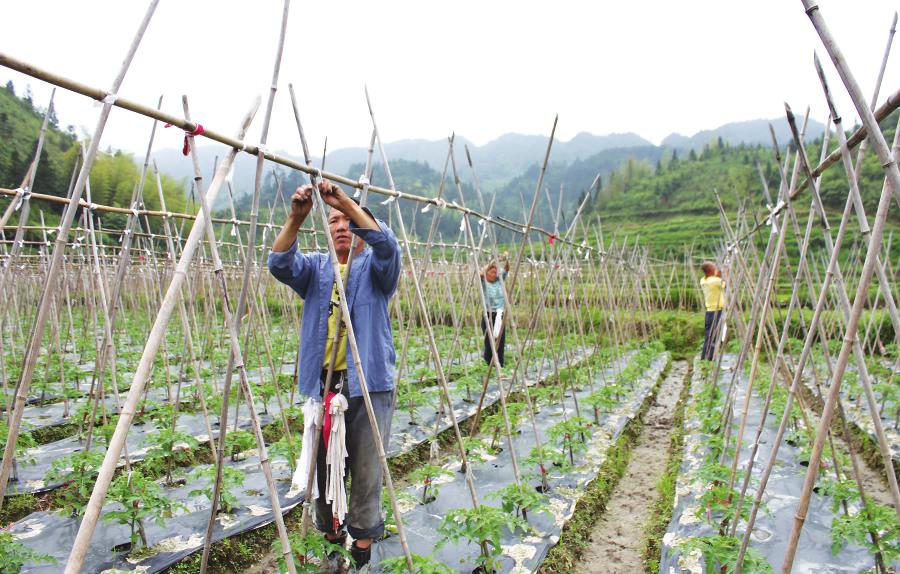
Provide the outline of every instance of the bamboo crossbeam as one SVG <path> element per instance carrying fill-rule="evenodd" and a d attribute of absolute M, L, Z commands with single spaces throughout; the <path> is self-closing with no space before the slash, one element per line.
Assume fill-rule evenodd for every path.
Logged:
<path fill-rule="evenodd" d="M 193 214 L 161 210 L 139 209 L 134 210 L 127 208 L 87 202 L 81 199 L 79 207 L 95 211 L 131 215 L 136 212 L 139 216 L 156 217 L 174 219 L 195 220 L 197 215 Z M 498 223 L 500 226 L 521 234 L 521 225 L 501 217 L 497 218 L 471 211 L 471 215 L 478 217 L 488 222 Z M 29 200 L 39 200 L 57 204 L 68 204 L 69 200 L 64 197 L 32 192 Z M 212 217 L 211 221 L 215 224 L 227 224 L 246 227 L 250 227 L 250 221 L 234 218 Z M 432 242 L 431 246 L 457 249 L 461 247 L 460 243 Z M 0 187 L 0 196 L 18 196 L 20 191 Z M 552 233 L 542 228 L 532 226 L 531 231 L 550 237 Z M 299 232 L 314 235 L 323 233 L 312 228 L 301 228 Z M 23 228 L 27 230 L 57 229 L 55 227 L 44 227 L 31 225 Z M 121 230 L 107 229 L 97 229 L 98 233 L 114 233 L 122 234 Z M 577 245 L 577 247 L 590 250 L 605 255 L 603 251 L 589 246 Z M 269 222 L 258 225 L 273 230 L 279 227 Z M 142 236 L 154 238 L 162 236 L 138 232 L 134 232 L 136 236 Z M 410 240 L 410 244 L 416 246 L 425 246 L 429 243 Z M 655 263 L 661 265 L 670 265 L 668 261 L 656 260 Z M 425 203 L 434 204 L 434 201 L 425 198 Z M 7 226 L 2 229 L 15 229 L 15 226 Z M 218 242 L 222 245 L 233 245 L 229 243 Z M 82 228 L 72 228 L 76 232 Z M 568 242 L 559 237 L 559 241 Z"/>
<path fill-rule="evenodd" d="M 99 88 L 89 86 L 22 61 L 0 51 L 0 65 L 24 74 L 101 102 L 113 100 L 113 106 L 128 110 L 170 124 L 187 132 L 197 131 L 198 124 L 110 93 Z M 255 156 L 261 156 L 274 163 L 333 181 L 357 189 L 362 189 L 362 183 L 343 176 L 318 169 L 287 157 L 276 154 L 269 150 L 263 145 L 250 143 L 215 131 L 204 126 L 204 132 L 197 137 L 203 137 Z M 526 226 L 522 224 L 511 224 L 464 207 L 452 202 L 442 202 L 434 198 L 428 198 L 405 192 L 369 185 L 368 190 L 381 195 L 423 203 L 427 203 L 437 207 L 450 209 L 497 225 L 518 234 L 524 234 L 523 230 Z M 554 235 L 550 232 L 532 225 L 527 227 L 529 231 L 539 233 L 549 238 Z M 900 90 L 896 95 L 895 107 L 900 106 Z M 594 247 L 589 247 L 593 251 L 597 251 Z"/>
<path fill-rule="evenodd" d="M 76 212 L 75 204 L 80 200 L 107 121 L 112 108 L 108 98 L 103 104 L 90 144 L 71 195 L 72 202 L 65 210 L 47 271 L 47 280 L 43 287 L 40 301 L 31 332 L 31 337 L 24 356 L 22 371 L 17 389 L 16 402 L 8 427 L 8 432 L 2 466 L 0 466 L 0 508 L 2 508 L 11 464 L 23 414 L 26 395 L 30 388 L 46 324 L 49 305 L 54 287 L 53 282 L 61 267 L 66 240 Z M 158 0 L 152 0 L 129 47 L 124 60 L 112 84 L 114 92 L 119 89 L 155 10 Z M 86 548 L 72 550 L 82 558 Z"/>

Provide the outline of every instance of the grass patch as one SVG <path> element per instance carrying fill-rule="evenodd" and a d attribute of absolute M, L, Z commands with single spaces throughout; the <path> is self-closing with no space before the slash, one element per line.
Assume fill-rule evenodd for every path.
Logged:
<path fill-rule="evenodd" d="M 3 507 L 0 511 L 0 525 L 5 525 L 19 520 L 38 510 L 38 500 L 36 496 L 29 494 L 18 494 L 10 496 L 5 499 Z"/>
<path fill-rule="evenodd" d="M 279 537 L 274 523 L 214 543 L 210 551 L 207 571 L 211 573 L 223 573 L 242 572 L 259 562 L 261 557 L 266 556 L 271 549 L 272 541 Z M 202 549 L 168 568 L 162 571 L 171 574 L 191 574 L 199 572 L 202 556 Z M 297 505 L 284 516 L 287 529 L 299 531 L 302 517 L 302 505 Z"/>
<path fill-rule="evenodd" d="M 697 351 L 703 340 L 704 334 L 704 314 L 699 311 L 695 312 L 675 311 L 659 311 L 652 316 L 659 324 L 659 340 L 664 344 L 674 360 L 690 360 Z"/>
<path fill-rule="evenodd" d="M 79 423 L 67 423 L 59 425 L 36 428 L 30 431 L 32 436 L 38 445 L 42 445 L 57 441 L 71 436 L 76 434 L 79 427 Z"/>
<path fill-rule="evenodd" d="M 684 419 L 685 409 L 691 386 L 692 364 L 688 362 L 689 366 L 673 420 L 665 472 L 657 485 L 658 496 L 651 508 L 651 516 L 646 525 L 644 530 L 646 534 L 641 553 L 646 573 L 651 574 L 659 572 L 660 544 L 671 520 L 674 508 L 675 491 L 683 457 L 684 427 Z"/>

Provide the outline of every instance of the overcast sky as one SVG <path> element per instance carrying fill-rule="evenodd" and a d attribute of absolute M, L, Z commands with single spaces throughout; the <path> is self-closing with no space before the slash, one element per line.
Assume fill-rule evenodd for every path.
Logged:
<path fill-rule="evenodd" d="M 812 64 L 813 50 L 820 51 L 834 89 L 840 82 L 798 0 L 702 0 L 623 2 L 458 0 L 454 2 L 336 1 L 293 2 L 269 146 L 300 155 L 287 87 L 293 82 L 311 147 L 317 156 L 327 135 L 329 149 L 367 145 L 371 128 L 362 87 L 367 84 L 384 141 L 412 138 L 440 139 L 453 131 L 481 145 L 505 133 L 549 134 L 554 114 L 559 114 L 558 138 L 566 142 L 582 130 L 596 134 L 633 131 L 656 143 L 673 131 L 688 135 L 732 121 L 783 116 L 784 100 L 800 113 L 810 104 L 815 118 L 826 118 L 825 106 Z M 161 93 L 166 111 L 181 114 L 180 95 L 188 94 L 194 119 L 218 131 L 231 134 L 255 95 L 268 92 L 282 10 L 282 1 L 161 0 L 119 95 L 153 106 Z M 136 0 L 32 0 L 3 3 L 0 51 L 91 86 L 108 89 L 149 2 Z M 897 3 L 880 0 L 819 0 L 821 10 L 866 94 L 871 94 Z M 123 110 L 114 110 L 102 140 L 104 145 L 143 153 L 151 122 Z M 99 109 L 89 99 L 70 93 L 57 93 L 59 123 L 92 132 Z M 20 94 L 29 83 L 37 105 L 46 106 L 50 90 L 47 84 L 0 67 L 0 81 L 13 80 Z M 882 89 L 882 99 L 900 88 L 900 54 L 893 53 Z M 179 133 L 163 130 L 155 147 L 181 147 Z M 838 106 L 848 125 L 857 117 L 841 87 Z M 259 141 L 259 120 L 247 140 Z"/>

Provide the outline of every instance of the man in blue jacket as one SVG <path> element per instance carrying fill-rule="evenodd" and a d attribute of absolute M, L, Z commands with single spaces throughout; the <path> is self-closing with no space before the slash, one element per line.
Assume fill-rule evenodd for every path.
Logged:
<path fill-rule="evenodd" d="M 351 553 L 357 568 L 362 569 L 370 560 L 372 540 L 382 537 L 384 526 L 381 505 L 382 472 L 352 355 L 346 341 L 346 327 L 337 325 L 337 309 L 340 303 L 329 253 L 298 253 L 296 238 L 300 227 L 312 208 L 312 185 L 298 187 L 292 196 L 291 211 L 281 231 L 274 242 L 268 260 L 268 267 L 273 276 L 293 289 L 304 301 L 300 338 L 298 383 L 300 394 L 322 398 L 325 376 L 330 366 L 334 331 L 341 328 L 331 385 L 348 399 L 345 417 L 349 473 L 352 478 L 346 522 L 347 530 L 354 540 Z M 352 234 L 360 237 L 345 290 L 360 358 L 383 446 L 386 451 L 390 430 L 396 358 L 387 303 L 397 287 L 401 266 L 400 248 L 394 233 L 336 185 L 323 181 L 318 185 L 322 200 L 329 206 L 328 225 L 342 273 L 349 258 Z M 331 506 L 325 499 L 325 446 L 320 440 L 317 463 L 317 482 L 320 495 L 316 501 L 316 526 L 333 543 L 342 544 L 347 540 L 343 525 L 333 518 Z M 335 555 L 322 568 L 335 570 L 341 566 Z"/>

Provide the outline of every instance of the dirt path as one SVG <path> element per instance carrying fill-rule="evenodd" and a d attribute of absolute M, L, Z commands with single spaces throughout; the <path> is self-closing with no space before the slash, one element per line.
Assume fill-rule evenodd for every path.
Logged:
<path fill-rule="evenodd" d="M 675 408 L 688 371 L 688 362 L 676 361 L 662 384 L 655 401 L 645 416 L 645 425 L 636 445 L 632 451 L 628 468 L 611 496 L 605 514 L 592 533 L 591 538 L 593 544 L 587 551 L 576 571 L 586 573 L 600 573 L 609 574 L 642 572 L 643 568 L 640 552 L 650 508 L 657 497 L 656 485 L 665 469 L 668 445 Z"/>

